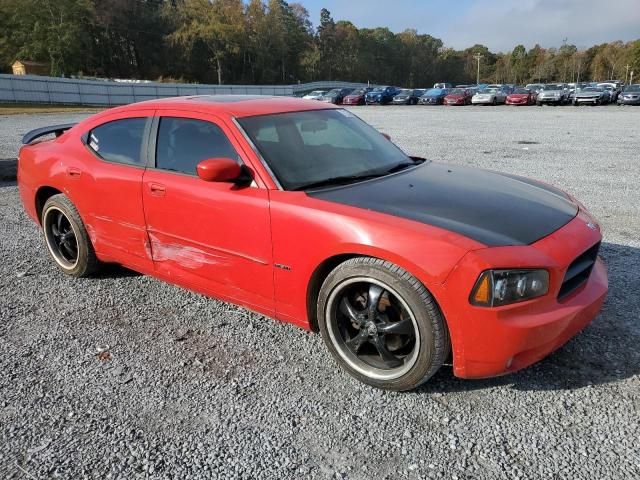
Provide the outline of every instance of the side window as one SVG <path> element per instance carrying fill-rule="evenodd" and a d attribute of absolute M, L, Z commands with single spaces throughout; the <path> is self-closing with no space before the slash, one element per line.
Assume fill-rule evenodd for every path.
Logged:
<path fill-rule="evenodd" d="M 108 161 L 130 165 L 142 166 L 144 162 L 141 154 L 141 150 L 147 118 L 129 118 L 114 121 L 101 125 L 93 129 L 89 134 L 87 143 L 89 147 L 100 157 Z"/>
<path fill-rule="evenodd" d="M 215 124 L 200 120 L 184 118 L 162 117 L 160 121 L 156 151 L 156 167 L 160 169 L 194 175 L 197 174 L 196 167 L 203 160 L 220 157 L 230 158 L 239 162 L 240 158 L 223 131 Z"/>

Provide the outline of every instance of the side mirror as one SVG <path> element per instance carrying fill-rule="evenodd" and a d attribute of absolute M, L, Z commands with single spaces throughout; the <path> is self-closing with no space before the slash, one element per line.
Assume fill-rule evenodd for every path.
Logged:
<path fill-rule="evenodd" d="M 200 178 L 201 179 L 208 182 L 233 182 L 239 179 L 242 173 L 242 168 L 237 162 L 229 158 L 211 158 L 213 159 L 202 160 L 197 166 L 197 173 Z"/>
<path fill-rule="evenodd" d="M 380 132 L 382 133 L 380 134 L 388 140 L 391 141 L 391 136 L 389 134 L 385 133 Z"/>

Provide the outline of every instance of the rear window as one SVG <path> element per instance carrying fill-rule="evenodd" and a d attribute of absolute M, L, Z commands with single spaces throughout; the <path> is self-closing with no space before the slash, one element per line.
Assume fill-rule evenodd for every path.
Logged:
<path fill-rule="evenodd" d="M 147 118 L 130 118 L 114 121 L 101 125 L 93 129 L 89 134 L 87 142 L 88 146 L 92 150 L 102 159 L 112 162 L 138 166 L 143 166 L 142 145 Z"/>

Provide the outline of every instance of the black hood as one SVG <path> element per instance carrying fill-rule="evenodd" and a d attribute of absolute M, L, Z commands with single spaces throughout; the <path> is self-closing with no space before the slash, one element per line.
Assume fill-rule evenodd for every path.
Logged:
<path fill-rule="evenodd" d="M 341 187 L 307 192 L 312 197 L 401 217 L 449 230 L 490 246 L 528 245 L 550 234 L 563 226 L 576 216 L 578 208 L 561 190 L 521 177 L 467 167 L 451 166 L 428 162 L 417 167 L 395 174 L 373 180 Z"/>

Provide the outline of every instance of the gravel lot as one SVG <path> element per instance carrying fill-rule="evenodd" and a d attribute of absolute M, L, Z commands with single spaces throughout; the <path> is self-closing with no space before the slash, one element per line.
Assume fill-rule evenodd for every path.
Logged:
<path fill-rule="evenodd" d="M 376 391 L 341 373 L 316 335 L 113 266 L 94 279 L 75 280 L 63 277 L 49 260 L 38 231 L 22 212 L 15 183 L 0 184 L 0 293 L 0 478 L 324 478 L 357 479 L 380 478 L 576 478 L 603 479 L 640 478 L 639 412 L 640 408 L 640 240 L 639 135 L 640 109 L 611 107 L 592 108 L 424 107 L 370 107 L 353 110 L 392 138 L 408 152 L 451 163 L 476 165 L 546 180 L 575 194 L 600 220 L 606 233 L 603 254 L 609 267 L 611 291 L 603 312 L 587 330 L 549 358 L 518 374 L 482 381 L 457 380 L 446 367 L 418 391 L 401 394 Z M 77 120 L 82 115 L 0 116 L 0 159 L 15 157 L 22 133 L 34 127 Z"/>

